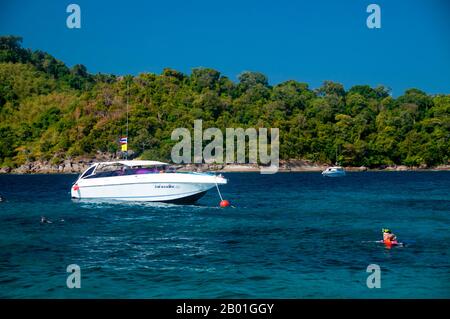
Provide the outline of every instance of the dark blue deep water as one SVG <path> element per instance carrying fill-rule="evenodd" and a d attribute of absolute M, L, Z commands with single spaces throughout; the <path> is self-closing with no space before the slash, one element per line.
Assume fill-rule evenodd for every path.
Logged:
<path fill-rule="evenodd" d="M 236 207 L 224 209 L 217 208 L 219 197 L 213 189 L 196 206 L 183 206 L 156 204 L 84 202 L 70 200 L 69 189 L 76 175 L 34 175 L 28 176 L 0 175 L 0 193 L 8 200 L 0 204 L 0 298 L 266 298 L 450 298 L 450 172 L 374 172 L 349 174 L 345 178 L 327 179 L 316 173 L 282 173 L 271 175 L 252 173 L 225 174 L 230 183 L 222 188 L 223 195 Z M 389 249 L 372 241 L 380 239 L 382 227 L 390 227 L 407 246 Z M 81 289 L 66 288 L 66 266 L 77 263 L 81 268 Z M 369 289 L 366 285 L 368 264 L 378 264 L 381 268 L 381 289 Z M 42 214 L 53 224 L 40 224 Z"/>

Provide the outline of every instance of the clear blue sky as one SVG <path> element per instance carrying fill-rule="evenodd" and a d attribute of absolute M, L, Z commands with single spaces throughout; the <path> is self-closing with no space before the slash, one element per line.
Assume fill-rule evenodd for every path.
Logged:
<path fill-rule="evenodd" d="M 92 73 L 137 74 L 143 72 L 161 72 L 164 67 L 170 67 L 188 73 L 194 67 L 202 66 L 216 69 L 236 81 L 238 74 L 246 70 L 264 72 L 272 85 L 291 79 L 309 83 L 315 89 L 326 79 L 344 83 L 346 89 L 355 84 L 384 85 L 391 87 L 396 97 L 409 87 L 418 87 L 430 93 L 450 93 L 450 0 L 345 0 L 335 1 L 317 0 L 313 1 L 257 0 L 158 0 L 128 0 L 124 1 L 62 0 L 0 0 L 0 34 L 23 35 L 25 47 L 47 51 L 70 66 L 78 63 L 85 64 Z M 382 12 L 382 29 L 371 30 L 366 27 L 366 6 L 371 3 L 380 4 Z M 81 6 L 82 28 L 78 30 L 66 28 L 66 6 L 72 2 Z"/>

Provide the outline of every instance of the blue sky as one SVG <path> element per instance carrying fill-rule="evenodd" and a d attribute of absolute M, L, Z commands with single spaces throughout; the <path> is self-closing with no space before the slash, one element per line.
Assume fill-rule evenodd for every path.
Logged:
<path fill-rule="evenodd" d="M 401 95 L 406 88 L 417 87 L 431 93 L 450 93 L 450 3 L 444 0 L 340 0 L 292 1 L 280 0 L 197 0 L 147 1 L 129 0 L 125 1 L 61 0 L 0 0 L 0 34 L 23 35 L 25 47 L 47 51 L 70 66 L 78 63 L 85 64 L 92 73 L 137 74 L 143 72 L 160 73 L 165 66 L 189 73 L 193 67 L 211 67 L 236 81 L 239 73 L 246 70 L 263 72 L 273 85 L 290 79 L 308 83 L 315 89 L 325 80 L 333 80 L 344 84 L 347 89 L 355 84 L 384 85 L 391 87 L 395 96 Z M 66 28 L 66 8 L 71 2 L 81 6 L 82 29 Z M 381 29 L 368 29 L 366 25 L 366 6 L 374 2 L 381 6 Z"/>

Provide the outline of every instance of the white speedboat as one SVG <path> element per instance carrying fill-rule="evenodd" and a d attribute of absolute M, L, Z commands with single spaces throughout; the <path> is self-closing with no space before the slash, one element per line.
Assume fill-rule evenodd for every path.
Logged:
<path fill-rule="evenodd" d="M 346 174 L 345 170 L 342 167 L 338 166 L 332 166 L 334 167 L 329 167 L 322 172 L 323 177 L 324 176 L 331 177 L 338 177 L 345 176 Z"/>
<path fill-rule="evenodd" d="M 220 175 L 206 173 L 184 172 L 178 172 L 167 163 L 154 161 L 130 160 L 107 162 L 95 163 L 82 173 L 74 184 L 71 189 L 71 194 L 72 198 L 81 199 L 95 199 L 135 201 L 167 202 L 184 203 L 191 203 L 196 201 L 200 198 L 210 189 L 214 187 L 218 184 L 226 184 L 227 180 Z"/>

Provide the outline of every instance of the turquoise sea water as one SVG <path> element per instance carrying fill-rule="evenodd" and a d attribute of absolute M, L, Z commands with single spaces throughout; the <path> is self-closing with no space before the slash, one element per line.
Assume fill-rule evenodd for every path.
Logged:
<path fill-rule="evenodd" d="M 350 174 L 343 178 L 324 178 L 318 173 L 281 173 L 273 175 L 262 175 L 255 173 L 241 173 L 225 174 L 230 183 L 221 188 L 223 195 L 236 207 L 224 209 L 217 208 L 220 199 L 213 189 L 195 206 L 131 203 L 104 203 L 96 201 L 72 201 L 68 192 L 76 175 L 0 175 L 0 193 L 8 200 L 0 204 L 0 298 L 314 298 L 450 298 L 450 172 L 368 172 Z M 388 249 L 374 241 L 380 239 L 382 227 L 390 227 L 407 246 Z M 81 289 L 67 289 L 66 266 L 77 263 L 81 268 Z M 369 289 L 366 285 L 368 264 L 378 264 L 381 268 L 381 289 Z M 53 224 L 40 224 L 41 215 L 51 220 Z"/>

